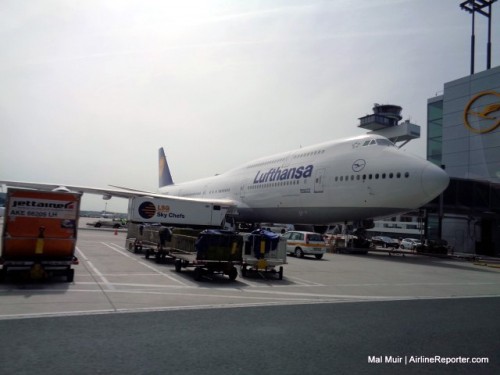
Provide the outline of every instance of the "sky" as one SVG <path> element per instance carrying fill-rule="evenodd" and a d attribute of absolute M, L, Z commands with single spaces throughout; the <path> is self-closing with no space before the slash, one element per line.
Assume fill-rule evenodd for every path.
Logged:
<path fill-rule="evenodd" d="M 156 191 L 158 183 L 157 148 L 164 146 L 174 181 L 178 183 L 221 173 L 253 159 L 337 138 L 364 134 L 358 127 L 359 117 L 372 113 L 373 103 L 401 105 L 403 118 L 422 126 L 422 137 L 403 147 L 406 151 L 425 157 L 426 111 L 427 99 L 442 93 L 444 83 L 469 75 L 470 69 L 471 15 L 460 9 L 458 0 L 306 0 L 179 0 L 42 0 L 30 2 L 2 0 L 0 4 L 0 180 L 47 182 L 107 188 L 109 184 Z M 476 15 L 476 73 L 486 69 L 486 17 Z M 96 196 L 85 196 L 81 208 L 126 212 L 126 200 L 115 198 L 106 202 Z M 493 5 L 493 66 L 500 65 L 500 2 Z"/>

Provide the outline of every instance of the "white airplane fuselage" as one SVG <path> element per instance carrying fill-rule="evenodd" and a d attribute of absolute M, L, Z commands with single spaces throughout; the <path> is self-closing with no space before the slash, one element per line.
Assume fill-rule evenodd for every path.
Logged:
<path fill-rule="evenodd" d="M 230 199 L 237 203 L 237 220 L 249 222 L 273 222 L 303 224 L 326 224 L 388 216 L 418 208 L 438 196 L 448 185 L 449 177 L 442 169 L 427 161 L 398 149 L 384 137 L 375 135 L 364 135 L 357 137 L 323 143 L 255 160 L 222 174 L 204 179 L 162 187 L 159 192 L 170 195 L 193 198 L 218 199 Z"/>

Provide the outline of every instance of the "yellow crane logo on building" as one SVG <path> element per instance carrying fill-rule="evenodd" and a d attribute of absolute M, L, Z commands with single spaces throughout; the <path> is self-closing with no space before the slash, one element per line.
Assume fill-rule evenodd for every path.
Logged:
<path fill-rule="evenodd" d="M 495 91 L 487 91 L 476 94 L 467 104 L 464 111 L 464 123 L 466 128 L 477 134 L 483 134 L 491 132 L 498 128 L 500 125 L 500 93 Z"/>

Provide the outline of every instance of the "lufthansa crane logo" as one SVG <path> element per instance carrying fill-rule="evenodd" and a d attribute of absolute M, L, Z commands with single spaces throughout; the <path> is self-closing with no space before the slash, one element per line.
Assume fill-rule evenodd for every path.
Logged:
<path fill-rule="evenodd" d="M 466 128 L 477 134 L 483 134 L 491 132 L 498 128 L 500 125 L 500 93 L 495 91 L 486 91 L 477 94 L 469 101 L 464 111 L 464 123 Z"/>
<path fill-rule="evenodd" d="M 352 170 L 355 172 L 359 172 L 364 169 L 364 168 L 366 165 L 366 161 L 363 159 L 359 159 L 355 161 L 352 166 Z"/>

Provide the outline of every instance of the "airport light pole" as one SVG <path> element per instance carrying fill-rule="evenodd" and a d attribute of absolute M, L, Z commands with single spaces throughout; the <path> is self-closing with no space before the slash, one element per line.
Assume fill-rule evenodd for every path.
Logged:
<path fill-rule="evenodd" d="M 488 18 L 488 31 L 487 54 L 487 70 L 491 69 L 491 26 L 492 4 L 498 0 L 467 0 L 460 3 L 460 8 L 472 14 L 472 24 L 471 47 L 471 75 L 475 74 L 474 73 L 475 39 L 475 14 L 476 12 Z"/>

